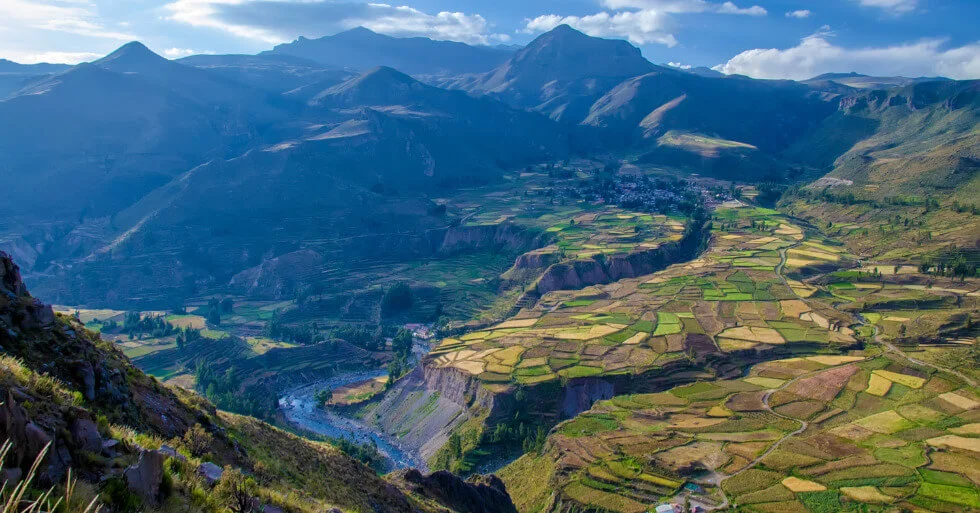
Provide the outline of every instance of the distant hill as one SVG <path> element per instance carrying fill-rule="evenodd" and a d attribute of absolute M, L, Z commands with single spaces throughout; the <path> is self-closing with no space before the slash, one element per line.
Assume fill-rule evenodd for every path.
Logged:
<path fill-rule="evenodd" d="M 324 65 L 314 61 L 288 55 L 263 54 L 261 55 L 196 55 L 180 59 L 179 63 L 207 71 L 216 75 L 261 89 L 277 93 L 284 93 L 315 84 L 334 84 L 342 82 L 354 75 L 351 71 Z"/>
<path fill-rule="evenodd" d="M 63 72 L 71 67 L 70 65 L 44 63 L 27 65 L 14 62 L 4 59 L 0 59 L 0 100 L 19 89 L 23 88 L 33 80 L 48 74 Z"/>
<path fill-rule="evenodd" d="M 566 25 L 562 25 L 540 36 L 495 69 L 483 74 L 446 81 L 439 85 L 465 90 L 471 93 L 488 95 L 512 105 L 540 112 L 553 119 L 566 123 L 577 123 L 585 117 L 592 103 L 622 81 L 636 76 L 664 69 L 649 62 L 642 55 L 639 49 L 622 40 L 612 40 L 590 37 Z"/>
<path fill-rule="evenodd" d="M 289 117 L 287 101 L 224 78 L 162 58 L 138 43 L 129 43 L 103 59 L 74 67 L 62 73 L 42 76 L 0 102 L 0 153 L 5 163 L 9 199 L 1 207 L 5 215 L 60 220 L 111 215 L 206 158 L 235 155 L 260 138 L 271 122 Z"/>
<path fill-rule="evenodd" d="M 901 87 L 917 83 L 939 81 L 947 81 L 951 80 L 943 77 L 919 77 L 913 78 L 897 76 L 891 77 L 878 77 L 865 75 L 854 72 L 848 73 L 830 73 L 822 74 L 802 82 L 807 84 L 818 86 L 822 84 L 833 83 L 839 84 L 858 89 L 872 90 L 873 89 L 886 89 L 894 87 Z"/>
<path fill-rule="evenodd" d="M 809 88 L 790 81 L 762 81 L 737 78 L 708 78 L 678 70 L 664 69 L 626 80 L 610 91 L 592 105 L 583 125 L 601 129 L 605 137 L 640 143 L 654 139 L 671 130 L 682 130 L 752 145 L 768 152 L 774 152 L 786 147 L 817 124 L 819 120 L 833 112 L 836 106 L 811 95 Z"/>
<path fill-rule="evenodd" d="M 821 127 L 795 145 L 789 152 L 794 157 L 830 171 L 829 177 L 852 182 L 859 195 L 869 187 L 873 189 L 873 196 L 944 194 L 973 202 L 980 192 L 980 81 L 941 81 L 919 82 L 899 88 L 862 92 L 841 98 L 839 111 L 824 121 Z"/>
<path fill-rule="evenodd" d="M 568 156 L 566 130 L 538 114 L 514 109 L 489 98 L 474 98 L 461 91 L 448 91 L 425 85 L 391 68 L 379 68 L 314 95 L 302 117 L 311 120 L 300 133 L 223 158 L 213 158 L 159 186 L 114 216 L 112 229 L 100 231 L 99 244 L 84 247 L 86 258 L 67 277 L 58 273 L 38 279 L 37 287 L 47 295 L 81 301 L 113 301 L 150 285 L 162 295 L 179 293 L 186 280 L 215 279 L 225 283 L 241 270 L 255 266 L 260 255 L 293 250 L 300 241 L 325 241 L 311 248 L 328 256 L 340 249 L 328 241 L 376 237 L 382 241 L 390 234 L 398 241 L 389 254 L 427 252 L 428 244 L 421 240 L 406 248 L 405 235 L 446 226 L 447 220 L 429 215 L 432 203 L 419 197 L 447 187 L 484 185 L 498 181 L 504 170 Z M 179 261 L 165 261 L 155 257 L 162 247 L 182 255 Z M 119 263 L 145 261 L 146 265 L 131 267 Z M 120 296 L 98 298 L 108 289 Z M 350 252 L 338 256 L 350 259 Z"/>
<path fill-rule="evenodd" d="M 388 66 L 413 75 L 449 75 L 487 71 L 505 61 L 513 53 L 509 48 L 478 46 L 473 46 L 458 42 L 440 41 L 420 37 L 408 38 L 398 38 L 375 33 L 365 28 L 360 27 L 337 34 L 316 39 L 300 38 L 290 43 L 282 44 L 263 54 L 288 55 L 304 58 L 327 66 L 360 70 L 365 70 L 380 66 Z"/>

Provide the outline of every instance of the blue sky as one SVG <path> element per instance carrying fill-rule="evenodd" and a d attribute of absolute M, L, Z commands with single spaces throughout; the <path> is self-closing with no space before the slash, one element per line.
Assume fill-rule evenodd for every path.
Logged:
<path fill-rule="evenodd" d="M 152 49 L 171 58 L 194 53 L 254 53 L 300 36 L 318 37 L 362 25 L 378 32 L 399 36 L 421 36 L 479 44 L 522 44 L 563 22 L 592 35 L 626 39 L 639 46 L 650 61 L 685 66 L 702 66 L 763 78 L 804 78 L 830 71 L 856 71 L 869 74 L 942 75 L 958 78 L 980 78 L 980 0 L 470 0 L 465 2 L 444 0 L 399 0 L 390 4 L 352 0 L 0 0 L 0 57 L 20 62 L 78 62 L 94 59 L 131 40 L 140 40 Z"/>

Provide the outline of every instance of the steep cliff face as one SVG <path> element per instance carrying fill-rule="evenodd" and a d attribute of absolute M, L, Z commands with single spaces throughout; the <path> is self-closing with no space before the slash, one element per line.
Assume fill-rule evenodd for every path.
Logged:
<path fill-rule="evenodd" d="M 581 259 L 553 264 L 544 271 L 536 286 L 537 293 L 542 295 L 555 290 L 571 290 L 593 285 L 611 283 L 622 279 L 633 278 L 658 271 L 677 261 L 684 253 L 679 244 L 667 244 L 660 247 L 626 254 L 610 256 L 604 260 L 588 259 Z"/>
<path fill-rule="evenodd" d="M 501 224 L 451 227 L 443 230 L 433 230 L 429 232 L 430 240 L 437 241 L 437 253 L 446 254 L 483 249 L 491 249 L 518 252 L 527 251 L 538 248 L 546 244 L 550 237 L 546 234 L 510 223 Z"/>
<path fill-rule="evenodd" d="M 418 453 L 423 460 L 428 460 L 445 444 L 453 430 L 463 422 L 480 412 L 492 412 L 495 407 L 495 396 L 483 387 L 475 377 L 453 368 L 438 368 L 423 364 L 402 379 L 377 402 L 366 407 L 363 415 L 366 421 L 375 425 L 390 435 L 397 436 L 401 445 L 409 451 Z"/>

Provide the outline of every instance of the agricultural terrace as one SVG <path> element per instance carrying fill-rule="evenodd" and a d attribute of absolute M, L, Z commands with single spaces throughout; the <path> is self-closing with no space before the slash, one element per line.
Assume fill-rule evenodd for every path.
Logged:
<path fill-rule="evenodd" d="M 851 344 L 855 339 L 849 326 L 853 319 L 829 307 L 802 299 L 811 289 L 800 282 L 786 281 L 778 272 L 785 252 L 808 242 L 802 229 L 774 211 L 744 206 L 720 209 L 716 212 L 710 249 L 697 260 L 672 266 L 656 274 L 576 291 L 558 291 L 547 294 L 532 308 L 521 310 L 517 315 L 490 328 L 443 340 L 428 356 L 436 367 L 453 367 L 478 378 L 492 390 L 502 390 L 514 384 L 530 385 L 559 379 L 602 375 L 641 374 L 677 361 L 708 354 L 782 346 L 811 352 L 822 347 Z"/>
<path fill-rule="evenodd" d="M 463 219 L 463 226 L 491 226 L 509 222 L 544 232 L 552 238 L 552 244 L 534 253 L 554 255 L 564 258 L 589 258 L 601 253 L 607 254 L 628 253 L 639 250 L 657 248 L 663 243 L 680 239 L 687 219 L 675 209 L 677 200 L 672 192 L 662 191 L 673 200 L 663 200 L 658 204 L 675 212 L 670 215 L 636 212 L 607 201 L 593 201 L 586 189 L 579 185 L 595 179 L 602 164 L 594 161 L 579 159 L 550 169 L 536 167 L 513 176 L 508 176 L 509 181 L 488 191 L 487 186 L 473 191 L 465 191 L 454 197 L 436 200 L 452 206 L 452 212 Z M 646 176 L 644 170 L 630 166 L 629 173 Z"/>
<path fill-rule="evenodd" d="M 754 366 L 744 379 L 698 382 L 661 393 L 620 396 L 598 403 L 585 413 L 554 428 L 543 454 L 528 454 L 501 472 L 507 484 L 532 489 L 543 479 L 560 492 L 559 502 L 623 513 L 641 513 L 667 498 L 711 508 L 735 505 L 752 512 L 922 511 L 963 512 L 980 509 L 980 394 L 950 375 L 907 366 L 905 361 L 882 356 L 874 349 L 841 356 L 814 356 L 767 362 Z M 528 497 L 518 506 L 526 513 L 542 503 L 541 497 Z"/>
<path fill-rule="evenodd" d="M 980 351 L 977 345 L 977 336 L 980 323 L 980 279 L 953 279 L 920 274 L 917 269 L 900 269 L 900 273 L 894 273 L 894 266 L 867 266 L 861 269 L 835 272 L 819 279 L 828 294 L 815 299 L 859 316 L 867 325 L 863 330 L 866 337 L 894 345 L 912 358 L 958 372 L 970 377 L 974 381 L 980 381 Z"/>

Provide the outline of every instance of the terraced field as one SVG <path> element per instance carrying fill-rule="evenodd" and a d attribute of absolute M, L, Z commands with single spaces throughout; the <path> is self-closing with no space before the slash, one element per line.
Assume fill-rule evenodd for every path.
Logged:
<path fill-rule="evenodd" d="M 778 271 L 786 248 L 810 247 L 802 229 L 774 211 L 751 207 L 723 208 L 717 211 L 711 249 L 698 259 L 639 279 L 629 279 L 575 291 L 558 291 L 547 294 L 534 307 L 490 328 L 443 340 L 429 356 L 436 367 L 453 367 L 478 378 L 494 391 L 502 391 L 514 385 L 531 385 L 558 380 L 591 376 L 645 373 L 674 361 L 695 359 L 709 354 L 797 347 L 803 351 L 853 344 L 852 319 L 820 303 L 812 304 L 799 299 L 814 290 L 801 282 L 785 280 Z M 831 254 L 814 246 L 808 253 Z M 848 257 L 834 252 L 839 265 Z"/>
<path fill-rule="evenodd" d="M 758 364 L 743 379 L 700 382 L 660 393 L 620 396 L 598 403 L 588 412 L 556 427 L 542 455 L 527 455 L 502 471 L 505 481 L 546 478 L 557 491 L 549 507 L 640 513 L 661 501 L 697 504 L 710 509 L 738 505 L 742 511 L 773 512 L 888 511 L 974 511 L 980 507 L 980 394 L 954 376 L 916 367 L 872 349 L 843 355 L 794 358 Z M 536 511 L 549 500 L 539 496 L 522 499 L 521 511 Z"/>

